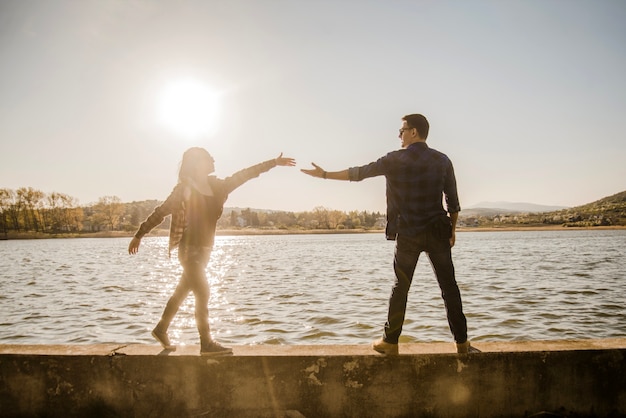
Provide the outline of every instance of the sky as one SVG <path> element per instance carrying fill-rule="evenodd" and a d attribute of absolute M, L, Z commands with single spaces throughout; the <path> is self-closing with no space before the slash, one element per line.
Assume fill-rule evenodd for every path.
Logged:
<path fill-rule="evenodd" d="M 299 171 L 314 162 L 329 172 L 366 164 L 400 147 L 398 133 L 403 115 L 422 112 L 431 123 L 428 145 L 448 155 L 453 161 L 462 208 L 486 201 L 526 202 L 546 205 L 577 206 L 626 190 L 626 147 L 624 121 L 626 105 L 626 4 L 623 0 L 430 1 L 316 0 L 149 1 L 145 0 L 0 0 L 0 188 L 32 187 L 47 193 L 66 193 L 85 206 L 105 196 L 117 196 L 124 202 L 166 198 L 175 184 L 182 153 L 191 146 L 205 147 L 215 159 L 219 178 L 282 154 L 297 159 L 297 167 L 277 167 L 232 192 L 226 206 L 306 212 L 318 207 L 340 210 L 385 211 L 385 182 L 381 177 L 352 183 L 312 178 Z M 192 93 L 206 91 L 204 102 Z M 172 94 L 173 85 L 189 87 Z"/>

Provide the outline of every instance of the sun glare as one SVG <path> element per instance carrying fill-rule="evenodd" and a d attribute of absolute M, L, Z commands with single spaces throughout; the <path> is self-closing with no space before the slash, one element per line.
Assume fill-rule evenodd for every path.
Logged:
<path fill-rule="evenodd" d="M 159 98 L 158 109 L 160 121 L 175 133 L 189 139 L 193 139 L 200 136 L 211 135 L 217 131 L 218 125 L 219 98 L 218 94 L 205 84 L 195 80 L 187 79 L 172 82 L 164 87 Z"/>

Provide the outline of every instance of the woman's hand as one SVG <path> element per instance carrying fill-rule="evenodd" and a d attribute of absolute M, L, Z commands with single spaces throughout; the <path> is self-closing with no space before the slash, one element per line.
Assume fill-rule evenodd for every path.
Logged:
<path fill-rule="evenodd" d="M 140 244 L 141 240 L 139 238 L 135 237 L 133 237 L 129 245 L 128 250 L 129 254 L 136 254 L 138 251 Z"/>
<path fill-rule="evenodd" d="M 277 166 L 295 166 L 296 164 L 295 159 L 287 157 L 283 157 L 283 153 L 281 152 L 279 156 L 275 159 Z"/>

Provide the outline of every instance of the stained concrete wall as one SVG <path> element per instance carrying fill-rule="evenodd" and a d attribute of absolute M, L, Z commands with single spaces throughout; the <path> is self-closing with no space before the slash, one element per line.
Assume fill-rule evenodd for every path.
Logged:
<path fill-rule="evenodd" d="M 480 417 L 579 416 L 615 417 L 626 416 L 626 338 L 613 340 L 501 343 L 475 343 L 482 353 L 463 355 L 454 354 L 452 344 L 401 344 L 401 355 L 390 357 L 375 354 L 368 346 L 261 346 L 235 347 L 234 356 L 209 358 L 198 356 L 198 346 L 180 347 L 176 352 L 166 352 L 155 346 L 128 345 L 66 346 L 32 346 L 0 345 L 0 415 L 8 417 L 429 417 Z"/>

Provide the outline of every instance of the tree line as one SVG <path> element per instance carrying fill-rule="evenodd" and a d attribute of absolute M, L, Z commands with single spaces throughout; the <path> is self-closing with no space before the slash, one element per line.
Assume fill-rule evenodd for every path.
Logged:
<path fill-rule="evenodd" d="M 16 233 L 30 232 L 50 234 L 98 232 L 103 231 L 135 231 L 141 223 L 161 201 L 152 200 L 124 203 L 116 196 L 106 196 L 99 198 L 96 203 L 85 206 L 79 205 L 78 200 L 66 194 L 56 192 L 46 193 L 31 187 L 22 187 L 15 190 L 5 188 L 0 190 L 0 233 L 18 232 Z M 218 222 L 218 229 L 258 228 L 263 229 L 325 229 L 329 230 L 344 229 L 368 229 L 383 228 L 385 224 L 384 215 L 378 212 L 358 211 L 345 212 L 316 206 L 312 211 L 299 212 L 273 211 L 265 211 L 250 209 L 226 209 Z M 168 216 L 159 228 L 168 230 L 170 220 Z"/>

